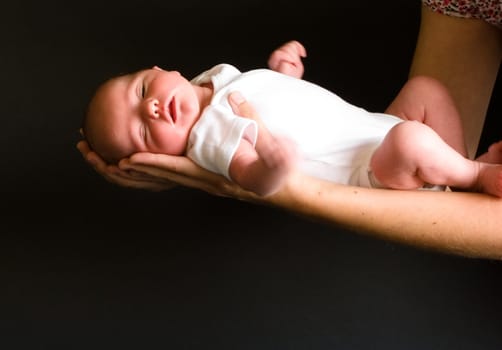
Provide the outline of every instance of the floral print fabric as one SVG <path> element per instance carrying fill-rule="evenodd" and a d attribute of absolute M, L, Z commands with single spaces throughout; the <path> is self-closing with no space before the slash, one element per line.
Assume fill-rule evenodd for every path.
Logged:
<path fill-rule="evenodd" d="M 471 18 L 482 19 L 502 29 L 502 0 L 422 0 L 422 3 L 427 6 L 433 11 L 452 16 L 467 18 Z"/>

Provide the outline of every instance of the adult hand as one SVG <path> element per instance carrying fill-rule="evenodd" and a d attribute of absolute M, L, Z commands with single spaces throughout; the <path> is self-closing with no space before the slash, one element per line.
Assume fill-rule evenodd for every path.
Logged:
<path fill-rule="evenodd" d="M 94 169 L 97 172 L 110 182 L 121 186 L 126 187 L 156 191 L 166 190 L 171 188 L 177 184 L 165 179 L 152 177 L 146 173 L 137 172 L 132 169 L 129 171 L 122 169 L 115 165 L 109 165 L 94 152 L 90 149 L 89 144 L 84 140 L 82 140 L 77 143 L 77 148 L 81 153 L 84 158 Z"/>
<path fill-rule="evenodd" d="M 147 175 L 153 181 L 167 182 L 201 190 L 214 195 L 238 198 L 238 199 L 249 200 L 256 196 L 251 193 L 244 190 L 234 183 L 219 175 L 202 168 L 186 157 L 182 156 L 170 156 L 170 155 L 141 152 L 133 155 L 120 161 L 119 168 L 123 171 L 128 172 L 132 171 Z"/>
<path fill-rule="evenodd" d="M 120 186 L 153 191 L 161 191 L 170 189 L 176 185 L 180 185 L 205 191 L 214 195 L 232 197 L 249 200 L 255 197 L 252 193 L 245 191 L 222 176 L 208 171 L 200 167 L 186 157 L 142 152 L 121 160 L 118 166 L 107 164 L 94 152 L 90 148 L 85 139 L 78 142 L 77 147 L 87 162 L 101 175 L 110 182 Z"/>

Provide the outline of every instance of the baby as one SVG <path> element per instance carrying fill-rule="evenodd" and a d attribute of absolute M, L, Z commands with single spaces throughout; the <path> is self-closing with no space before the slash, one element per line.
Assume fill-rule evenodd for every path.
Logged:
<path fill-rule="evenodd" d="M 431 184 L 483 191 L 502 198 L 502 165 L 490 164 L 500 161 L 500 146 L 496 146 L 478 162 L 466 158 L 460 122 L 454 105 L 445 88 L 433 79 L 422 77 L 412 78 L 399 94 L 409 99 L 408 110 L 395 110 L 390 106 L 386 113 L 372 113 L 348 103 L 335 94 L 317 85 L 301 79 L 303 75 L 302 57 L 307 56 L 304 48 L 298 41 L 290 41 L 274 51 L 269 59 L 269 69 L 257 69 L 242 73 L 230 64 L 218 64 L 189 81 L 175 71 L 167 71 L 156 67 L 110 79 L 100 86 L 91 100 L 83 124 L 84 135 L 91 147 L 106 161 L 113 163 L 136 152 L 148 152 L 185 155 L 204 168 L 224 175 L 244 188 L 263 196 L 271 194 L 278 190 L 293 168 L 330 181 L 352 185 L 401 189 L 421 189 Z M 232 113 L 232 99 L 239 96 L 236 91 L 242 93 L 257 110 L 262 119 L 260 123 Z M 407 85 L 419 86 L 420 95 L 407 96 Z"/>

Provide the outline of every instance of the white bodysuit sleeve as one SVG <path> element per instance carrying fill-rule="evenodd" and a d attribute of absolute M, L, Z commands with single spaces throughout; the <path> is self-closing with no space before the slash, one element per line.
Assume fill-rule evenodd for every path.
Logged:
<path fill-rule="evenodd" d="M 192 129 L 189 140 L 187 152 L 187 156 L 202 167 L 213 172 L 221 174 L 231 180 L 229 173 L 229 167 L 232 159 L 242 139 L 247 139 L 254 147 L 258 134 L 258 128 L 255 121 L 234 115 L 224 108 L 219 106 L 208 106 L 199 120 Z"/>

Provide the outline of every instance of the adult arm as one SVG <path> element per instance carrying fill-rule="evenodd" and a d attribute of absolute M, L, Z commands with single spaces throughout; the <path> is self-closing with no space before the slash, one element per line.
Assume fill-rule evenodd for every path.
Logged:
<path fill-rule="evenodd" d="M 502 57 L 502 31 L 494 26 L 480 19 L 471 19 L 459 18 L 440 14 L 431 10 L 423 4 L 421 12 L 421 23 L 415 51 L 410 70 L 410 77 L 421 75 L 430 76 L 439 80 L 446 86 L 453 98 L 461 117 L 464 130 L 469 157 L 474 158 L 476 152 L 493 89 Z"/>
<path fill-rule="evenodd" d="M 297 174 L 288 183 L 288 187 L 276 195 L 269 199 L 269 203 L 315 220 L 344 226 L 359 232 L 387 240 L 460 256 L 494 259 L 502 259 L 502 200 L 485 194 L 460 192 L 401 191 L 397 190 L 373 189 L 339 185 Z"/>
<path fill-rule="evenodd" d="M 267 197 L 260 197 L 237 186 L 221 177 L 198 168 L 186 158 L 146 153 L 138 153 L 120 163 L 124 170 L 131 169 L 147 173 L 154 177 L 167 179 L 217 195 L 227 196 L 246 201 L 277 207 L 315 221 L 320 221 L 330 225 L 346 227 L 361 233 L 370 235 L 378 238 L 450 254 L 487 259 L 502 259 L 502 200 L 485 194 L 459 192 L 402 191 L 397 190 L 373 189 L 335 184 L 298 173 L 292 174 L 284 186 L 279 192 Z"/>

